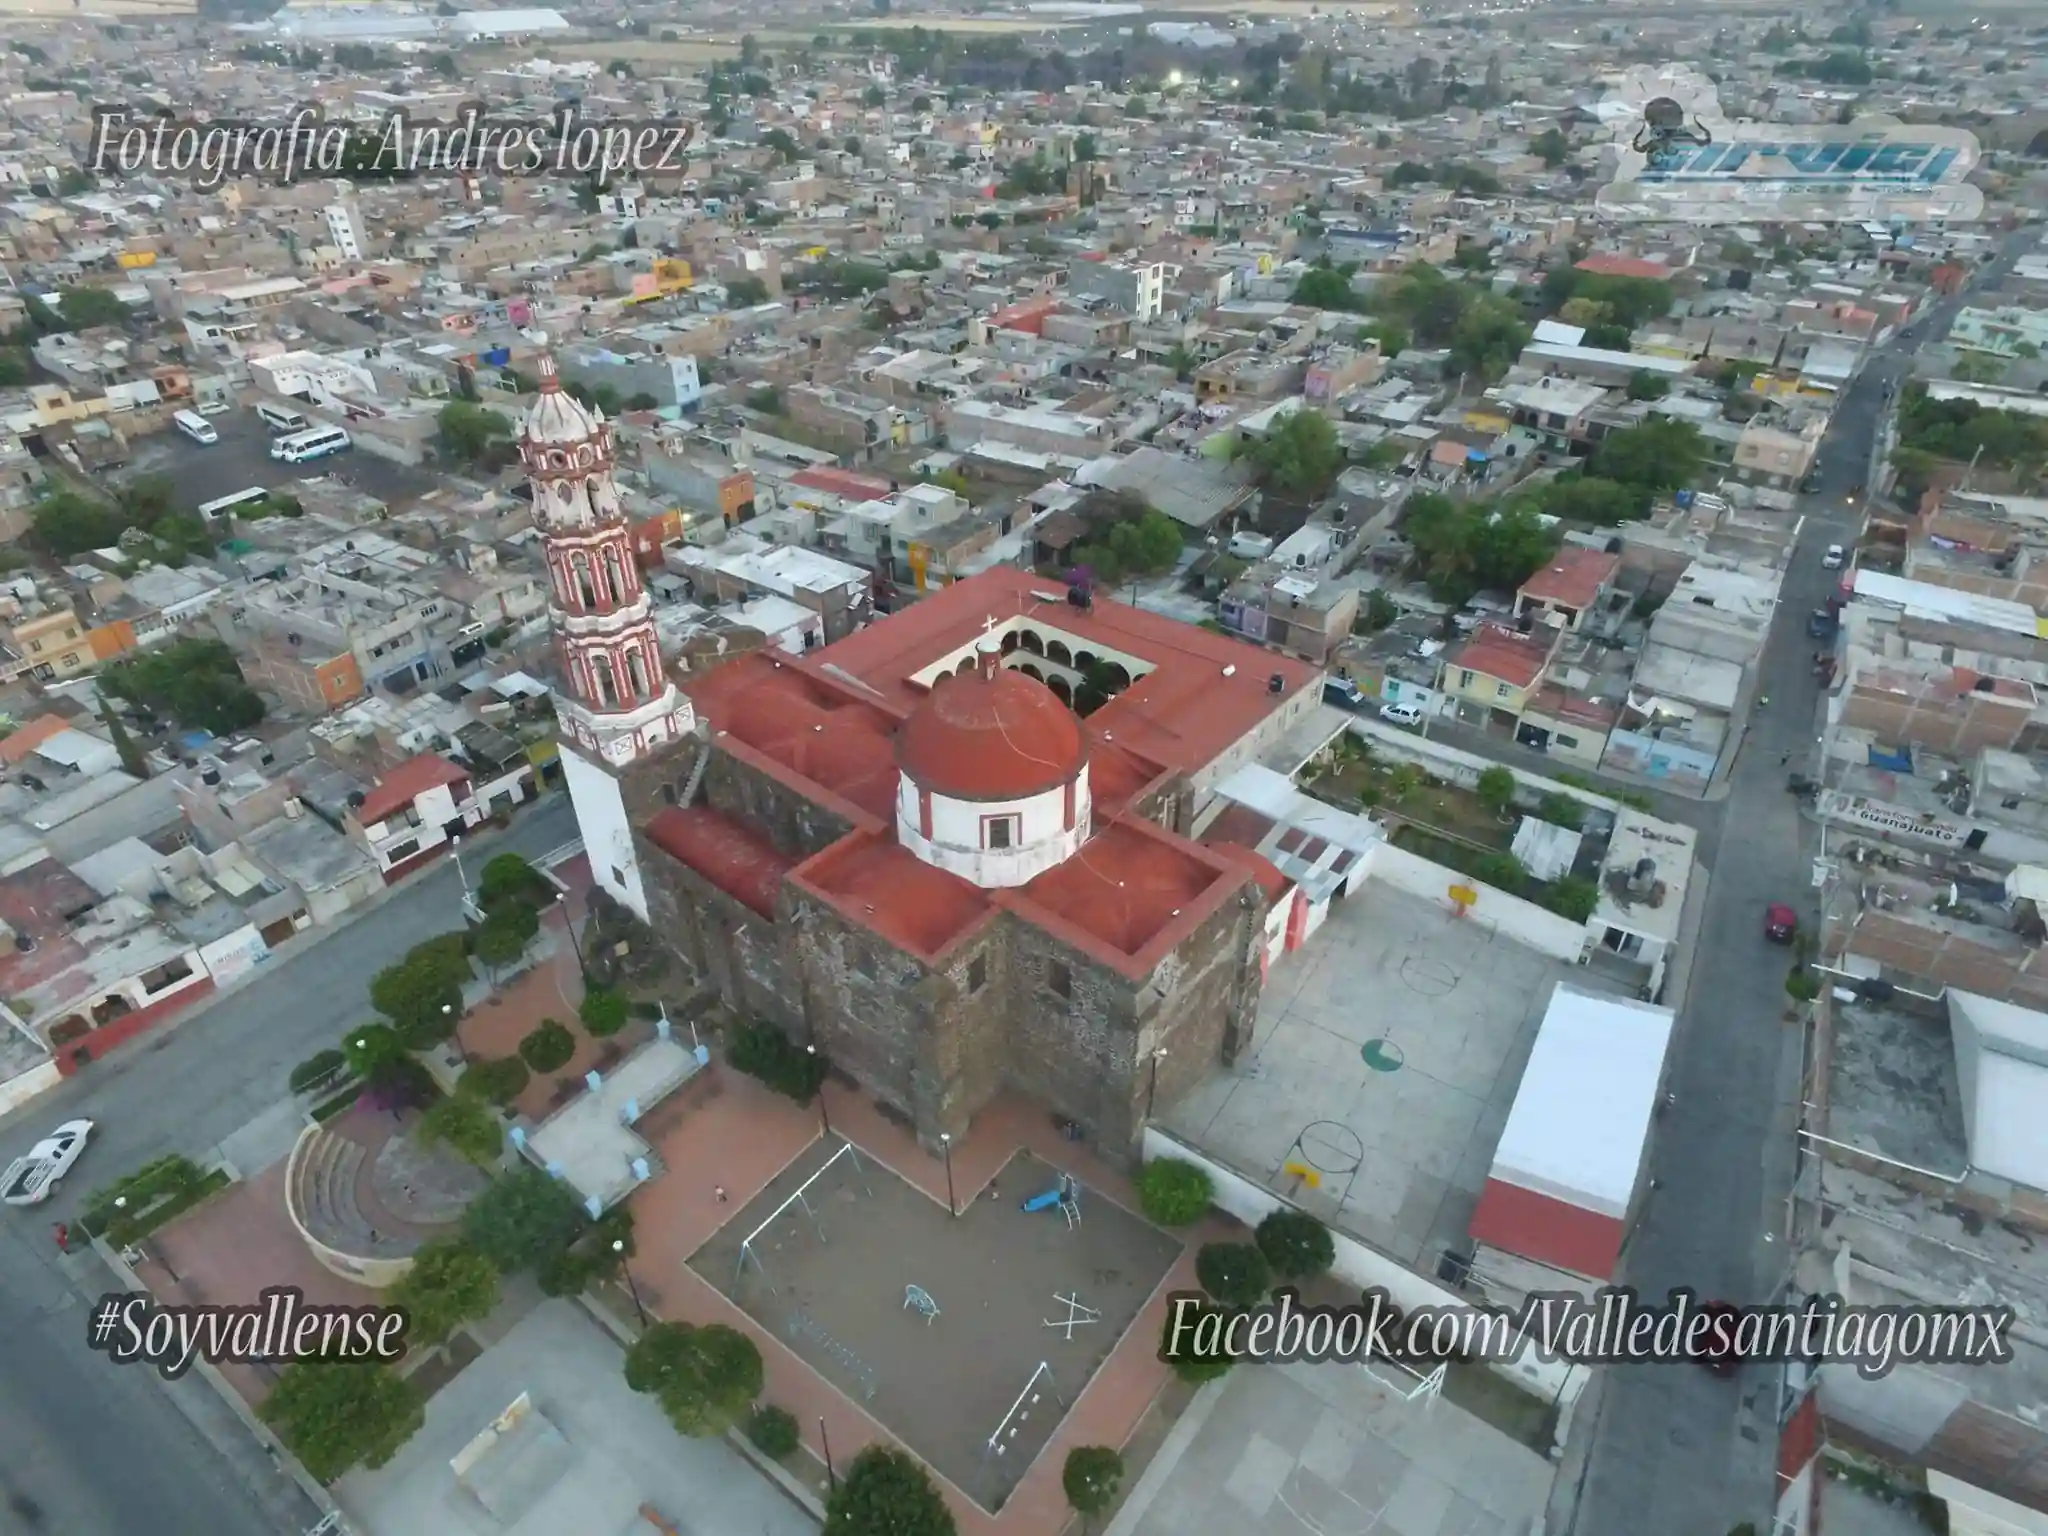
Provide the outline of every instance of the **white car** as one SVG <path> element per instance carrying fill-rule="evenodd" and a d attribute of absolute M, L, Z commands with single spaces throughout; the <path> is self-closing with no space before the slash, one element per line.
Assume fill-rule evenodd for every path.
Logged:
<path fill-rule="evenodd" d="M 61 1125 L 24 1155 L 11 1163 L 0 1177 L 0 1203 L 18 1206 L 37 1205 L 47 1200 L 81 1155 L 95 1123 L 88 1119 L 78 1119 Z"/>
<path fill-rule="evenodd" d="M 1846 557 L 1845 548 L 1839 544 L 1830 544 L 1825 552 L 1822 564 L 1825 569 L 1839 569 L 1844 565 Z"/>

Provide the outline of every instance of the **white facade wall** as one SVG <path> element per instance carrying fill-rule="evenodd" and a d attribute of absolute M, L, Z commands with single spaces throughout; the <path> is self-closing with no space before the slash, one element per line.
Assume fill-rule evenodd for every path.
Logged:
<path fill-rule="evenodd" d="M 1471 888 L 1480 898 L 1469 909 L 1467 917 L 1504 937 L 1509 937 L 1541 953 L 1575 964 L 1585 962 L 1593 941 L 1587 927 L 1520 898 L 1508 894 L 1382 841 L 1368 854 L 1368 876 L 1425 899 L 1449 906 L 1451 886 Z"/>
<path fill-rule="evenodd" d="M 558 750 L 578 827 L 595 883 L 644 922 L 649 921 L 646 897 L 619 781 L 565 742 Z"/>
<path fill-rule="evenodd" d="M 1066 786 L 1010 802 L 961 801 L 934 794 L 928 796 L 907 774 L 898 776 L 897 816 L 899 841 L 922 861 L 955 874 L 984 889 L 1018 887 L 1075 855 L 1090 834 L 1092 802 L 1085 765 L 1074 785 L 1074 814 L 1068 826 Z M 1009 848 L 989 848 L 988 826 L 992 819 L 1011 817 Z M 923 835 L 925 799 L 929 799 L 931 836 Z"/>

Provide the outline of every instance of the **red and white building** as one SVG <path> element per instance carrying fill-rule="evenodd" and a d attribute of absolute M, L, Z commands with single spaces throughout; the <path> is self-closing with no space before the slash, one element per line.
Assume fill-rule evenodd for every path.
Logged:
<path fill-rule="evenodd" d="M 596 882 L 644 920 L 647 910 L 620 785 L 614 773 L 690 732 L 695 722 L 692 707 L 667 676 L 634 548 L 634 534 L 616 490 L 614 440 L 602 413 L 587 409 L 563 390 L 552 356 L 539 358 L 540 396 L 523 423 L 519 451 L 532 492 L 535 522 L 543 541 L 560 675 L 555 697 L 564 772 Z"/>
<path fill-rule="evenodd" d="M 533 769 L 524 763 L 479 787 L 469 769 L 436 754 L 423 754 L 399 765 L 377 781 L 351 811 L 352 824 L 388 885 L 445 852 L 464 831 L 532 796 Z"/>
<path fill-rule="evenodd" d="M 1662 1086 L 1674 1015 L 1668 1008 L 1593 994 L 1559 982 L 1551 997 L 1468 1232 L 1476 1244 L 1471 1276 L 1495 1301 L 1514 1306 L 1531 1290 L 1591 1289 L 1613 1281 L 1644 1180 L 1649 1137 Z"/>

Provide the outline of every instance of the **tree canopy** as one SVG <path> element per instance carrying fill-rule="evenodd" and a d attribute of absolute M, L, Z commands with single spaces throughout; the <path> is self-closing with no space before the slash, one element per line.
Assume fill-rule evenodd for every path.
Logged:
<path fill-rule="evenodd" d="M 418 1390 L 383 1363 L 310 1360 L 293 1363 L 282 1372 L 261 1406 L 260 1415 L 315 1479 L 329 1484 L 359 1465 L 374 1468 L 384 1466 L 424 1423 L 425 1403 Z"/>
<path fill-rule="evenodd" d="M 743 1418 L 761 1393 L 765 1378 L 759 1351 L 747 1336 L 728 1326 L 661 1322 L 647 1329 L 626 1353 L 625 1380 L 634 1391 L 655 1397 L 678 1432 L 694 1437 L 722 1434 Z"/>
<path fill-rule="evenodd" d="M 522 1166 L 494 1180 L 463 1214 L 462 1236 L 504 1274 L 533 1270 L 568 1249 L 588 1226 L 588 1217 L 567 1185 L 536 1168 Z"/>
<path fill-rule="evenodd" d="M 1548 561 L 1557 548 L 1558 538 L 1534 509 L 1526 507 L 1497 508 L 1481 503 L 1457 503 L 1440 494 L 1428 492 L 1409 501 L 1404 524 L 1420 573 L 1438 600 L 1460 604 L 1482 589 L 1512 591 Z"/>
<path fill-rule="evenodd" d="M 871 1445 L 853 1458 L 828 1501 L 822 1536 L 956 1536 L 957 1525 L 925 1469 L 905 1452 L 887 1446 Z"/>
<path fill-rule="evenodd" d="M 183 726 L 221 737 L 254 726 L 264 718 L 265 707 L 260 697 L 246 684 L 232 650 L 221 640 L 190 638 L 131 654 L 104 667 L 98 683 L 102 691 L 175 720 Z"/>
<path fill-rule="evenodd" d="M 439 451 L 450 460 L 464 465 L 494 468 L 508 462 L 515 451 L 513 423 L 501 412 L 455 399 L 443 405 L 438 415 L 436 441 Z"/>
<path fill-rule="evenodd" d="M 1317 411 L 1301 407 L 1270 428 L 1264 436 L 1247 444 L 1242 455 L 1256 467 L 1267 484 L 1285 494 L 1301 497 L 1319 496 L 1342 466 L 1343 452 L 1331 422 Z"/>
<path fill-rule="evenodd" d="M 407 1342 L 415 1347 L 440 1344 L 460 1325 L 486 1317 L 497 1304 L 500 1278 L 491 1261 L 468 1244 L 444 1241 L 425 1245 L 416 1251 L 411 1268 L 391 1291 L 390 1301 L 408 1311 Z"/>

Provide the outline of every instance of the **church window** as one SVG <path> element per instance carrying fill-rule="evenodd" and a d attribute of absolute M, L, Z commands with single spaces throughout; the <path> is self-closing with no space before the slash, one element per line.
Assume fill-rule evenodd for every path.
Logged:
<path fill-rule="evenodd" d="M 1045 988 L 1058 997 L 1071 999 L 1072 994 L 1072 981 L 1071 974 L 1067 966 L 1057 961 L 1049 961 L 1046 966 L 1045 977 Z"/>
<path fill-rule="evenodd" d="M 627 668 L 633 694 L 636 699 L 646 696 L 649 691 L 643 651 L 636 648 L 626 653 Z"/>
<path fill-rule="evenodd" d="M 605 549 L 604 556 L 605 567 L 611 591 L 611 600 L 615 603 L 624 603 L 628 598 L 629 590 L 616 547 Z"/>
<path fill-rule="evenodd" d="M 983 816 L 982 821 L 984 850 L 1003 851 L 1014 848 L 1020 839 L 1020 816 L 1011 815 Z"/>
<path fill-rule="evenodd" d="M 970 994 L 979 992 L 986 983 L 986 962 L 985 957 L 977 955 L 970 962 L 967 973 L 967 989 Z"/>
<path fill-rule="evenodd" d="M 587 556 L 581 553 L 572 556 L 572 566 L 581 608 L 588 610 L 594 609 L 597 605 L 592 573 Z"/>

